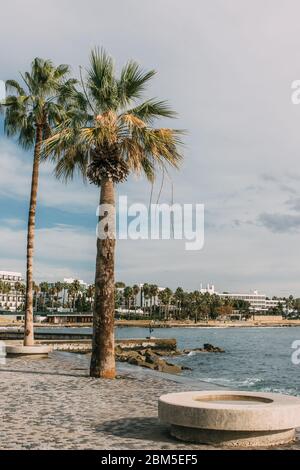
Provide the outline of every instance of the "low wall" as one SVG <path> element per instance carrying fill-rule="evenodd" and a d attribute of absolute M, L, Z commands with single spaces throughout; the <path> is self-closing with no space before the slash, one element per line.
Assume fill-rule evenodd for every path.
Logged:
<path fill-rule="evenodd" d="M 154 351 L 160 351 L 168 353 L 176 351 L 177 347 L 177 343 L 176 339 L 124 339 L 122 340 L 116 340 L 116 348 L 120 348 L 122 351 L 137 350 L 146 349 L 150 349 Z M 50 341 L 44 340 L 39 342 L 43 344 L 51 345 L 53 349 L 58 351 L 81 352 L 86 353 L 91 352 L 92 348 L 91 340 L 71 340 L 67 341 L 61 340 L 54 340 Z"/>
<path fill-rule="evenodd" d="M 140 338 L 142 339 L 124 339 L 116 340 L 116 346 L 123 351 L 147 349 L 169 353 L 177 350 L 177 343 L 176 339 L 151 338 L 153 339 Z M 91 352 L 92 348 L 91 339 L 45 339 L 39 340 L 39 343 L 53 346 L 54 350 L 60 351 L 79 352 L 86 353 Z M 3 338 L 7 340 L 11 340 L 14 338 Z"/>

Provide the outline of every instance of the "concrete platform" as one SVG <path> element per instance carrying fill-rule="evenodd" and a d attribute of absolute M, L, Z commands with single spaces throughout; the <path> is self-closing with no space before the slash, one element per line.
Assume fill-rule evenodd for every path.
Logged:
<path fill-rule="evenodd" d="M 9 356 L 43 356 L 48 355 L 51 351 L 52 353 L 52 347 L 47 345 L 42 345 L 38 344 L 33 346 L 15 345 L 6 345 L 6 355 Z"/>
<path fill-rule="evenodd" d="M 163 422 L 171 425 L 171 434 L 175 437 L 184 441 L 218 445 L 248 447 L 269 446 L 282 444 L 292 441 L 295 436 L 295 428 L 300 427 L 300 398 L 270 393 L 231 391 L 215 390 L 217 391 L 198 391 L 170 394 L 160 397 L 158 407 L 159 419 Z"/>

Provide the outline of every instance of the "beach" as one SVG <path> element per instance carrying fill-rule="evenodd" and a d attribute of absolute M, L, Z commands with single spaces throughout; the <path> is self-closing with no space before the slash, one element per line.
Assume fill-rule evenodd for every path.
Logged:
<path fill-rule="evenodd" d="M 93 379 L 88 376 L 89 357 L 70 353 L 53 352 L 48 359 L 6 358 L 6 364 L 1 364 L 1 393 L 0 412 L 1 416 L 0 449 L 57 449 L 156 450 L 179 450 L 212 449 L 205 445 L 187 444 L 177 441 L 169 435 L 167 427 L 159 423 L 157 417 L 157 399 L 162 394 L 179 391 L 213 389 L 214 385 L 198 381 L 197 386 L 186 379 L 151 371 L 142 370 L 137 367 L 119 366 L 117 380 L 103 380 Z M 280 446 L 279 449 L 300 449 L 299 434 L 297 441 L 287 446 Z"/>

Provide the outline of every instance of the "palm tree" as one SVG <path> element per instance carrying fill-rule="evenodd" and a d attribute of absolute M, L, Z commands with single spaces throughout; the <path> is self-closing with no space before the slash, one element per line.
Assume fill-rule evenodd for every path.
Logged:
<path fill-rule="evenodd" d="M 24 284 L 20 282 L 16 282 L 14 285 L 14 289 L 16 294 L 16 310 L 18 310 L 18 297 L 20 293 L 23 294 L 24 294 L 25 290 L 24 288 Z"/>
<path fill-rule="evenodd" d="M 125 300 L 126 306 L 128 310 L 128 313 L 130 313 L 131 301 L 131 300 L 133 297 L 133 288 L 129 286 L 126 286 L 124 290 L 123 295 Z"/>
<path fill-rule="evenodd" d="M 184 291 L 181 287 L 177 287 L 177 288 L 174 293 L 174 299 L 176 303 L 176 307 L 177 315 L 180 319 L 180 316 L 182 305 L 183 300 L 184 296 Z"/>
<path fill-rule="evenodd" d="M 47 294 L 49 293 L 49 289 L 50 289 L 49 283 L 45 282 L 41 282 L 39 286 L 41 291 L 43 295 L 43 307 L 45 310 L 46 298 Z"/>
<path fill-rule="evenodd" d="M 81 285 L 79 281 L 78 280 L 74 280 L 71 285 L 73 293 L 73 311 L 75 311 L 76 301 L 80 292 L 81 292 Z"/>
<path fill-rule="evenodd" d="M 66 65 L 60 65 L 56 68 L 51 61 L 37 58 L 32 62 L 30 71 L 21 76 L 24 86 L 13 80 L 7 80 L 6 85 L 7 90 L 11 93 L 2 104 L 6 110 L 4 127 L 7 136 L 18 135 L 18 142 L 25 149 L 34 148 L 33 164 L 28 221 L 27 242 L 27 258 L 25 312 L 24 346 L 32 346 L 34 342 L 33 319 L 33 265 L 35 226 L 41 148 L 43 139 L 50 136 L 52 126 L 61 119 L 63 108 L 59 105 L 64 102 L 75 82 L 71 79 L 67 80 L 70 68 Z"/>
<path fill-rule="evenodd" d="M 137 301 L 137 296 L 139 295 L 140 291 L 140 287 L 136 284 L 132 287 L 133 291 L 134 307 L 136 313 Z"/>
<path fill-rule="evenodd" d="M 41 290 L 39 285 L 34 282 L 33 283 L 33 290 L 35 301 L 35 310 L 37 313 L 38 309 L 38 299 L 40 291 Z"/>
<path fill-rule="evenodd" d="M 8 306 L 8 294 L 10 294 L 11 290 L 11 284 L 9 282 L 1 281 L 0 288 L 4 298 L 6 294 L 6 306 Z"/>
<path fill-rule="evenodd" d="M 65 305 L 66 297 L 67 297 L 67 305 L 68 303 L 68 292 L 69 284 L 65 282 L 63 282 L 62 285 L 62 292 L 63 290 L 62 297 L 62 306 L 64 309 Z M 66 295 L 67 292 L 67 296 Z"/>
<path fill-rule="evenodd" d="M 153 310 L 155 309 L 157 297 L 159 290 L 157 285 L 151 284 L 150 287 L 151 305 L 151 317 L 153 317 Z"/>
<path fill-rule="evenodd" d="M 90 304 L 90 310 L 92 310 L 94 294 L 95 294 L 95 288 L 94 284 L 92 284 L 88 286 L 87 293 L 87 297 Z"/>
<path fill-rule="evenodd" d="M 59 281 L 54 284 L 54 285 L 56 297 L 56 301 L 58 304 L 59 300 L 59 295 L 63 290 L 63 286 L 65 285 L 61 282 Z"/>
<path fill-rule="evenodd" d="M 91 53 L 90 64 L 86 77 L 82 79 L 83 90 L 74 98 L 74 105 L 67 110 L 68 118 L 56 129 L 56 134 L 47 141 L 45 150 L 56 162 L 56 175 L 65 179 L 72 178 L 77 169 L 92 183 L 100 188 L 100 207 L 109 207 L 108 211 L 100 215 L 99 223 L 104 225 L 102 234 L 98 236 L 95 281 L 95 298 L 93 328 L 93 342 L 90 375 L 94 377 L 115 378 L 114 329 L 114 319 L 115 303 L 114 299 L 115 283 L 114 275 L 115 257 L 115 246 L 114 223 L 106 223 L 106 215 L 110 221 L 115 221 L 115 186 L 126 180 L 130 173 L 144 173 L 148 179 L 153 182 L 156 170 L 164 168 L 166 164 L 177 167 L 181 159 L 181 155 L 178 149 L 181 131 L 165 128 L 154 128 L 153 123 L 159 117 L 174 117 L 174 113 L 165 102 L 152 99 L 139 102 L 147 83 L 154 76 L 155 71 L 143 71 L 136 62 L 130 61 L 124 66 L 119 77 L 116 76 L 113 60 L 103 51 L 96 49 Z"/>
<path fill-rule="evenodd" d="M 150 298 L 150 285 L 148 283 L 144 283 L 142 287 L 142 306 L 143 308 L 148 306 L 148 301 Z"/>

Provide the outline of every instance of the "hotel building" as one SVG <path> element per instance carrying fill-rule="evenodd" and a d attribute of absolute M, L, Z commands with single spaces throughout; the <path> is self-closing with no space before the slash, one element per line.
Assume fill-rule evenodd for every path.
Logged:
<path fill-rule="evenodd" d="M 266 312 L 272 308 L 276 307 L 281 302 L 278 300 L 274 300 L 268 299 L 266 295 L 260 293 L 256 290 L 248 293 L 219 293 L 215 291 L 215 286 L 208 284 L 206 288 L 202 288 L 202 284 L 199 292 L 204 293 L 208 293 L 212 295 L 215 294 L 225 299 L 226 298 L 233 299 L 242 300 L 246 301 L 250 303 L 250 310 L 253 312 Z"/>
<path fill-rule="evenodd" d="M 9 311 L 15 311 L 19 308 L 17 307 L 24 302 L 24 295 L 16 292 L 15 287 L 16 282 L 22 283 L 23 279 L 21 273 L 16 272 L 4 271 L 0 271 L 0 282 L 9 284 L 11 289 L 9 293 L 4 293 L 0 291 L 0 310 Z"/>

